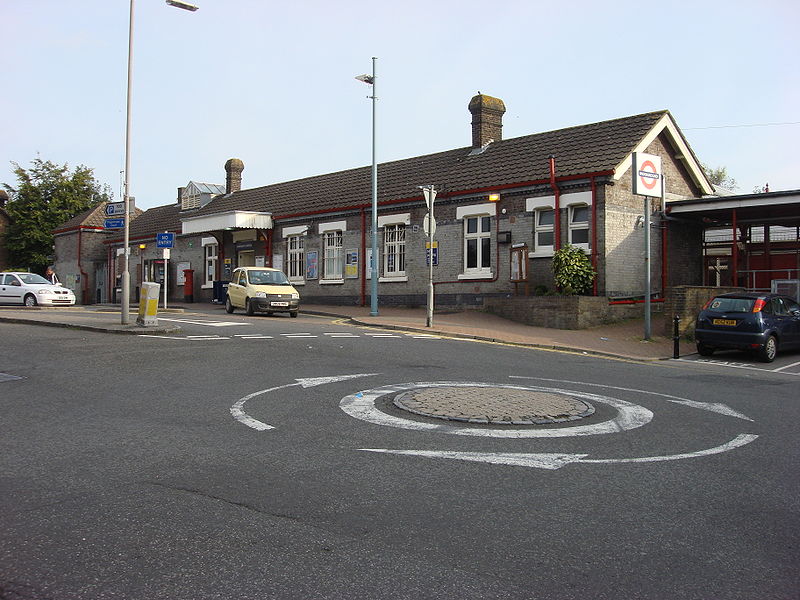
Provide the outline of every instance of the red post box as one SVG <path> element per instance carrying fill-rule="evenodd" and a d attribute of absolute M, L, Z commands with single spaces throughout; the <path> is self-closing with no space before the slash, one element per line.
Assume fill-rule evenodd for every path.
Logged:
<path fill-rule="evenodd" d="M 183 269 L 184 277 L 184 302 L 189 303 L 193 303 L 193 291 L 194 287 L 193 278 L 193 269 Z"/>

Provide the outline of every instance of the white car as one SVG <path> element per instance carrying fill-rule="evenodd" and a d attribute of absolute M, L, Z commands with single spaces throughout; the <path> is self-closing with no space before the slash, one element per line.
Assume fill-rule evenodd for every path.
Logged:
<path fill-rule="evenodd" d="M 73 291 L 58 284 L 52 284 L 45 278 L 37 274 L 25 272 L 0 272 L 0 304 L 19 304 L 27 306 L 67 306 L 74 305 L 76 301 Z"/>

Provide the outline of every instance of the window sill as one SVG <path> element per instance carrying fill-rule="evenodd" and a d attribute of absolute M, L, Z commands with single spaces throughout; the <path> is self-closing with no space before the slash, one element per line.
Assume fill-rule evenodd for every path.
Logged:
<path fill-rule="evenodd" d="M 381 283 L 405 282 L 409 281 L 407 276 L 397 276 L 395 277 L 379 277 L 378 281 Z"/>
<path fill-rule="evenodd" d="M 542 258 L 553 257 L 554 253 L 551 249 L 550 251 L 530 252 L 529 253 L 529 258 Z"/>
<path fill-rule="evenodd" d="M 327 285 L 344 284 L 344 279 L 321 279 L 319 282 L 320 285 Z"/>
<path fill-rule="evenodd" d="M 289 279 L 289 282 L 294 286 L 304 286 L 306 282 L 305 281 L 304 279 L 296 279 L 298 280 L 293 279 Z"/>
<path fill-rule="evenodd" d="M 458 275 L 458 280 L 483 279 L 492 279 L 494 275 L 490 272 L 482 271 L 480 272 L 468 273 L 463 273 Z"/>

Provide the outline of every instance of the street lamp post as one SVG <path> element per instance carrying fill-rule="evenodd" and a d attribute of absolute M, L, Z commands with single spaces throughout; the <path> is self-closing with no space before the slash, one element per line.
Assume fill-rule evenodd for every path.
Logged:
<path fill-rule="evenodd" d="M 376 88 L 376 57 L 372 57 L 372 64 L 373 68 L 371 76 L 366 74 L 357 76 L 356 79 L 372 86 L 372 95 L 367 97 L 372 99 L 372 173 L 371 177 L 372 197 L 372 217 L 371 221 L 372 237 L 371 241 L 372 255 L 370 277 L 371 275 L 371 316 L 378 316 L 378 272 L 377 263 L 378 259 L 377 220 L 377 176 L 376 153 L 376 103 L 377 99 Z"/>
<path fill-rule="evenodd" d="M 130 278 L 129 261 L 130 251 L 129 247 L 130 239 L 130 198 L 129 191 L 130 181 L 131 115 L 132 93 L 133 58 L 135 0 L 130 0 L 127 76 L 126 121 L 124 186 L 123 194 L 124 198 L 124 236 L 121 311 L 121 325 L 127 325 L 130 321 Z M 165 0 L 168 5 L 190 11 L 196 11 L 198 6 L 179 0 Z"/>

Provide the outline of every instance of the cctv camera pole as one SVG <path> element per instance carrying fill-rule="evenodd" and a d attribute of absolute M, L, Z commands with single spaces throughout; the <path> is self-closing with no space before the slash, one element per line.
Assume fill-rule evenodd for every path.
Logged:
<path fill-rule="evenodd" d="M 129 33 L 127 76 L 126 134 L 125 149 L 124 196 L 124 238 L 121 309 L 121 325 L 129 325 L 130 297 L 129 248 L 130 215 L 129 217 L 130 203 L 129 193 L 130 175 L 131 120 L 132 81 L 133 67 L 133 44 L 134 22 L 134 0 L 130 0 Z"/>
<path fill-rule="evenodd" d="M 428 263 L 429 261 L 429 279 L 427 305 L 427 319 L 426 326 L 431 328 L 433 323 L 434 303 L 433 269 L 434 259 L 434 235 L 436 226 L 434 215 L 434 203 L 437 192 L 432 184 L 422 187 L 428 210 L 424 224 L 424 229 L 426 234 L 429 238 Z"/>
<path fill-rule="evenodd" d="M 378 269 L 377 264 L 378 258 L 377 237 L 378 233 L 377 212 L 377 176 L 376 153 L 376 103 L 377 99 L 376 84 L 376 57 L 372 57 L 373 72 L 372 73 L 372 169 L 371 176 L 372 198 L 372 218 L 371 222 L 372 232 L 372 254 L 371 277 L 371 305 L 370 316 L 378 316 Z"/>

